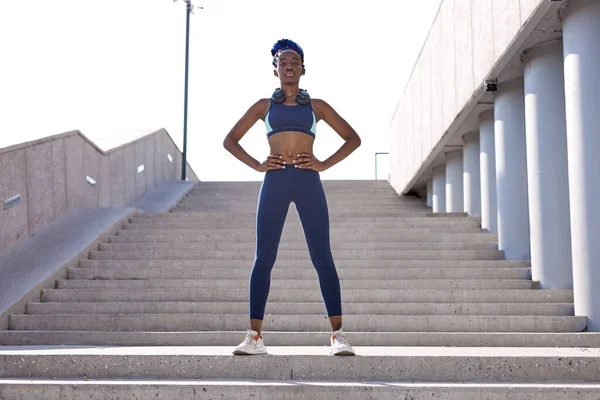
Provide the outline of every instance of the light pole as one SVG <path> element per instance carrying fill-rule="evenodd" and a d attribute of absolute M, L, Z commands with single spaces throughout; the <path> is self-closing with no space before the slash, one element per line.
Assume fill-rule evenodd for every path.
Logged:
<path fill-rule="evenodd" d="M 181 178 L 183 181 L 187 180 L 187 127 L 188 105 L 188 87 L 189 65 L 189 37 L 190 19 L 190 15 L 195 7 L 191 2 L 193 0 L 183 0 L 186 4 L 186 36 L 185 59 L 185 72 L 184 95 L 184 113 L 183 140 L 182 163 L 182 173 Z M 172 1 L 176 2 L 179 0 L 174 0 Z"/>

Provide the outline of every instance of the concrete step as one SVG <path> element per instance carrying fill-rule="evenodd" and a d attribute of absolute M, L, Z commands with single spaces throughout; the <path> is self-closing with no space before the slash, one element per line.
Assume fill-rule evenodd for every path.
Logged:
<path fill-rule="evenodd" d="M 373 290 L 388 289 L 422 289 L 465 290 L 470 289 L 475 290 L 494 289 L 498 290 L 509 289 L 520 290 L 539 289 L 539 283 L 526 280 L 517 280 L 485 279 L 481 280 L 471 279 L 458 280 L 454 279 L 422 279 L 392 280 L 340 279 L 341 290 L 352 289 L 369 289 Z M 83 280 L 63 279 L 56 282 L 56 289 L 160 289 L 167 288 L 228 289 L 239 289 L 248 288 L 249 282 L 250 270 L 243 275 L 229 278 L 201 280 L 179 279 L 158 279 L 144 280 L 140 279 L 120 280 Z M 271 289 L 310 289 L 319 288 L 319 283 L 316 274 L 310 279 L 272 279 L 271 284 Z"/>
<path fill-rule="evenodd" d="M 379 188 L 387 190 L 393 190 L 387 181 L 383 180 L 330 180 L 324 179 L 320 181 L 325 189 L 345 189 L 362 187 L 373 188 Z M 263 180 L 258 180 L 256 181 L 243 181 L 239 182 L 229 181 L 203 181 L 198 183 L 193 192 L 205 190 L 217 191 L 224 190 L 242 190 L 248 188 L 260 188 Z M 409 198 L 414 196 L 405 196 Z"/>
<path fill-rule="evenodd" d="M 330 181 L 321 181 L 325 192 L 334 194 L 340 192 L 353 192 L 360 191 L 377 193 L 379 195 L 386 193 L 392 194 L 397 197 L 405 201 L 419 201 L 418 197 L 414 196 L 399 196 L 396 192 L 389 184 L 385 185 L 350 184 L 346 183 L 333 187 L 328 185 Z M 194 188 L 187 196 L 212 195 L 223 195 L 227 194 L 238 195 L 242 193 L 258 192 L 262 185 L 262 180 L 253 186 L 247 186 L 245 187 L 233 185 L 229 187 L 202 187 L 206 182 L 201 182 L 198 187 Z M 380 181 L 376 183 L 382 183 Z"/>
<path fill-rule="evenodd" d="M 411 197 L 398 196 L 393 190 L 370 188 L 347 188 L 339 190 L 329 190 L 325 189 L 325 194 L 328 199 L 348 199 L 349 197 L 353 199 L 394 199 L 400 202 L 409 203 L 424 203 L 424 201 L 417 198 Z M 260 188 L 250 190 L 216 191 L 199 191 L 188 194 L 185 198 L 205 198 L 215 200 L 238 199 L 249 199 L 256 200 L 260 192 Z"/>
<path fill-rule="evenodd" d="M 392 197 L 396 198 L 400 201 L 407 202 L 425 202 L 425 199 L 419 199 L 418 197 L 408 196 L 399 196 L 392 188 L 362 187 L 329 188 L 324 186 L 324 191 L 326 196 L 335 198 L 336 197 L 348 196 L 365 197 L 377 198 L 382 197 Z M 234 197 L 253 196 L 258 197 L 260 190 L 260 186 L 255 188 L 231 190 L 204 190 L 191 192 L 187 197 L 213 197 L 224 198 L 228 196 Z"/>
<path fill-rule="evenodd" d="M 483 232 L 478 222 L 471 221 L 463 223 L 458 223 L 439 221 L 434 221 L 430 223 L 412 223 L 408 222 L 395 224 L 396 223 L 382 223 L 377 225 L 371 224 L 360 224 L 346 223 L 332 224 L 329 231 L 333 234 L 337 232 L 362 232 L 373 233 L 377 232 L 384 233 L 398 231 L 413 231 L 416 233 L 430 233 L 434 231 L 442 233 L 475 232 Z M 255 232 L 256 226 L 251 224 L 237 226 L 233 224 L 223 224 L 220 226 L 212 226 L 208 224 L 184 223 L 156 223 L 135 224 L 125 223 L 121 230 L 154 231 L 166 230 L 175 231 L 208 231 L 213 232 L 222 230 L 236 232 L 236 233 Z M 302 228 L 300 223 L 284 224 L 284 230 L 302 232 Z"/>
<path fill-rule="evenodd" d="M 425 200 L 421 200 L 416 198 L 407 198 L 399 196 L 392 191 L 371 189 L 360 189 L 346 190 L 325 191 L 325 195 L 328 201 L 361 200 L 392 200 L 406 204 L 425 204 Z M 183 199 L 197 199 L 217 201 L 235 200 L 257 201 L 260 191 L 258 190 L 250 190 L 246 191 L 216 191 L 192 192 Z"/>
<path fill-rule="evenodd" d="M 325 196 L 329 199 L 345 199 L 349 198 L 368 199 L 378 199 L 382 198 L 387 199 L 395 199 L 400 202 L 407 203 L 425 203 L 425 199 L 420 199 L 413 197 L 398 196 L 393 190 L 373 188 L 345 188 L 341 189 L 325 189 Z M 231 190 L 207 190 L 191 192 L 181 199 L 197 198 L 204 199 L 210 199 L 214 201 L 232 199 L 247 199 L 252 201 L 256 201 L 260 194 L 260 187 L 244 190 L 246 189 Z"/>
<path fill-rule="evenodd" d="M 400 372 L 403 380 L 410 382 L 476 382 L 513 383 L 520 382 L 553 383 L 558 382 L 597 383 L 600 366 L 600 349 L 495 348 L 391 347 L 356 347 L 357 356 L 342 358 L 327 356 L 329 346 L 301 347 L 268 346 L 269 356 L 243 357 L 231 356 L 233 346 L 221 347 L 101 347 L 97 348 L 75 347 L 47 348 L 9 347 L 0 349 L 1 378 L 114 379 L 142 378 L 181 379 L 238 379 L 307 380 L 384 381 L 398 379 Z"/>
<path fill-rule="evenodd" d="M 168 213 L 166 214 L 158 214 L 148 215 L 138 214 L 127 221 L 134 223 L 167 222 L 200 222 L 213 224 L 216 223 L 229 223 L 233 225 L 241 223 L 254 223 L 256 219 L 256 213 L 250 214 L 241 214 L 237 216 L 227 214 L 221 215 L 217 214 L 195 213 L 186 214 L 180 213 Z M 463 221 L 480 222 L 481 218 L 456 216 L 445 217 L 438 214 L 428 212 L 425 213 L 398 215 L 387 217 L 345 217 L 336 215 L 329 218 L 330 223 L 341 223 L 354 222 L 362 224 L 366 224 L 384 222 L 421 222 L 444 221 L 459 222 Z M 295 213 L 289 212 L 286 221 L 299 221 L 299 217 Z"/>
<path fill-rule="evenodd" d="M 226 398 L 232 400 L 243 400 L 251 398 L 277 398 L 281 399 L 304 398 L 336 400 L 355 400 L 369 398 L 383 400 L 411 399 L 418 400 L 428 397 L 443 398 L 447 400 L 460 400 L 481 399 L 483 392 L 488 399 L 518 400 L 531 399 L 557 400 L 567 397 L 571 398 L 596 400 L 600 395 L 600 384 L 568 384 L 554 383 L 550 385 L 530 383 L 526 384 L 506 383 L 502 384 L 442 383 L 386 382 L 371 382 L 351 381 L 335 382 L 321 381 L 315 382 L 283 380 L 279 381 L 247 380 L 151 380 L 95 380 L 13 379 L 0 379 L 0 393 L 8 399 L 28 397 L 52 400 L 98 399 L 102 398 L 115 399 L 119 398 L 138 399 L 160 398 L 169 399 L 177 399 Z"/>
<path fill-rule="evenodd" d="M 423 222 L 427 223 L 434 222 L 481 222 L 481 218 L 469 217 L 444 217 L 428 212 L 426 213 L 421 213 L 402 215 L 398 215 L 387 217 L 366 217 L 362 216 L 354 217 L 333 216 L 329 218 L 330 223 L 352 223 L 369 224 L 399 222 Z M 177 213 L 170 213 L 144 217 L 136 216 L 128 219 L 128 222 L 134 223 L 187 222 L 225 223 L 228 222 L 232 224 L 249 223 L 254 223 L 256 219 L 256 214 L 249 214 L 244 216 L 236 217 L 228 215 L 211 214 L 200 214 L 202 215 L 188 214 L 180 215 Z M 289 212 L 286 218 L 286 222 L 299 222 L 299 216 L 294 212 Z"/>
<path fill-rule="evenodd" d="M 360 200 L 385 201 L 385 200 L 394 201 L 405 204 L 425 204 L 425 201 L 415 198 L 407 198 L 399 196 L 392 191 L 371 189 L 359 189 L 353 190 L 345 190 L 325 191 L 325 195 L 328 201 Z M 249 190 L 247 191 L 215 191 L 193 192 L 182 199 L 188 200 L 193 199 L 215 201 L 251 201 L 256 202 L 259 196 L 260 190 Z"/>
<path fill-rule="evenodd" d="M 365 260 L 369 261 L 378 260 L 485 260 L 501 260 L 504 256 L 502 251 L 496 250 L 443 250 L 439 251 L 427 250 L 369 250 L 365 251 L 341 250 L 332 250 L 334 260 Z M 181 250 L 125 251 L 90 251 L 90 259 L 125 260 L 146 260 L 151 259 L 174 260 L 183 260 L 187 259 L 196 260 L 216 259 L 229 260 L 253 260 L 255 256 L 254 252 L 246 251 L 203 251 Z M 278 250 L 277 259 L 282 260 L 311 260 L 307 250 Z"/>
<path fill-rule="evenodd" d="M 399 196 L 391 187 L 357 186 L 351 186 L 334 188 L 323 186 L 326 194 L 333 196 L 349 193 L 359 193 L 366 196 L 370 194 L 377 197 L 386 196 L 394 197 L 406 202 L 415 201 L 423 201 L 414 196 Z M 233 188 L 229 189 L 213 188 L 205 190 L 201 189 L 192 191 L 186 197 L 201 196 L 221 197 L 230 196 L 238 196 L 249 195 L 254 193 L 258 194 L 260 190 L 261 185 L 250 188 Z"/>
<path fill-rule="evenodd" d="M 465 213 L 433 213 L 430 208 L 426 210 L 419 210 L 408 212 L 400 212 L 388 213 L 375 211 L 366 213 L 358 211 L 344 211 L 330 212 L 329 217 L 330 221 L 339 220 L 344 220 L 360 218 L 364 219 L 377 218 L 384 218 L 388 217 L 392 219 L 397 218 L 429 218 L 450 219 L 471 218 Z M 177 218 L 184 217 L 221 220 L 222 219 L 251 219 L 256 217 L 256 209 L 246 212 L 204 212 L 200 211 L 194 212 L 186 212 L 174 209 L 171 212 L 163 214 L 149 213 L 137 213 L 133 215 L 137 218 L 146 218 L 151 219 L 158 216 L 166 218 Z M 295 212 L 291 206 L 288 214 L 288 218 L 295 216 Z"/>
<path fill-rule="evenodd" d="M 480 229 L 479 222 L 467 220 L 450 221 L 438 220 L 426 221 L 384 222 L 373 223 L 366 225 L 360 222 L 335 222 L 330 224 L 330 230 L 359 229 L 363 229 L 368 227 L 369 230 L 378 229 L 386 231 L 390 230 L 421 229 L 427 229 L 472 228 Z M 134 229 L 141 230 L 150 229 L 154 230 L 169 229 L 208 229 L 212 230 L 225 229 L 234 229 L 239 230 L 248 229 L 255 230 L 257 225 L 254 222 L 242 224 L 234 224 L 230 222 L 219 223 L 187 222 L 152 222 L 141 223 L 124 223 L 121 229 Z M 301 229 L 301 224 L 297 221 L 289 221 L 283 226 L 296 229 Z"/>
<path fill-rule="evenodd" d="M 404 201 L 398 197 L 386 196 L 382 197 L 368 193 L 340 193 L 335 195 L 326 196 L 328 205 L 344 205 L 348 206 L 369 205 L 387 205 L 404 207 L 409 208 L 426 208 L 425 202 L 413 201 Z M 217 203 L 231 205 L 243 203 L 250 203 L 256 205 L 259 198 L 258 193 L 251 195 L 199 196 L 191 195 L 184 198 L 179 205 L 211 205 Z"/>
<path fill-rule="evenodd" d="M 421 268 L 439 268 L 443 269 L 466 268 L 473 269 L 496 268 L 530 268 L 530 261 L 524 260 L 399 260 L 342 260 L 336 260 L 336 268 L 369 269 L 375 269 L 390 268 L 394 269 Z M 160 259 L 126 260 L 120 260 L 108 259 L 104 260 L 88 259 L 79 259 L 79 267 L 88 268 L 94 267 L 101 268 L 126 268 L 130 267 L 171 268 L 251 268 L 253 263 L 248 260 L 164 260 Z M 282 260 L 278 259 L 273 270 L 290 268 L 295 269 L 300 268 L 313 269 L 312 263 L 307 260 Z"/>
<path fill-rule="evenodd" d="M 328 202 L 359 201 L 393 201 L 398 203 L 410 205 L 413 204 L 424 205 L 426 201 L 417 199 L 406 199 L 388 191 L 372 190 L 363 190 L 359 189 L 354 191 L 350 190 L 324 192 Z M 256 191 L 234 192 L 214 192 L 192 193 L 181 200 L 189 200 L 210 201 L 214 202 L 221 201 L 231 201 L 252 202 L 256 203 L 260 193 L 257 189 Z"/>
<path fill-rule="evenodd" d="M 600 333 L 586 332 L 567 333 L 469 332 L 358 332 L 346 331 L 353 346 L 380 346 L 459 347 L 467 348 L 480 347 L 542 347 L 556 348 L 563 347 L 600 348 Z M 246 331 L 211 331 L 161 332 L 53 331 L 35 331 L 9 330 L 0 332 L 0 344 L 9 345 L 90 345 L 115 346 L 227 346 L 231 347 L 237 345 L 245 335 Z M 317 332 L 286 332 L 284 336 L 279 332 L 264 331 L 263 336 L 267 346 L 322 346 L 327 344 L 331 333 L 325 330 Z"/>
<path fill-rule="evenodd" d="M 400 206 L 382 205 L 378 206 L 372 205 L 357 205 L 329 204 L 328 209 L 331 214 L 340 212 L 347 213 L 347 212 L 366 215 L 379 215 L 383 216 L 387 214 L 404 213 L 408 210 L 421 210 L 424 212 L 432 210 L 425 208 L 414 208 L 410 209 L 405 207 Z M 177 206 L 177 211 L 192 212 L 211 212 L 218 213 L 241 212 L 256 212 L 256 204 L 245 203 L 225 204 L 212 204 L 202 205 L 191 205 L 182 204 Z"/>
<path fill-rule="evenodd" d="M 573 292 L 569 290 L 469 290 L 427 289 L 384 289 L 375 291 L 371 290 L 349 289 L 342 292 L 343 304 L 353 302 L 418 303 L 573 303 Z M 41 301 L 58 302 L 69 302 L 76 301 L 93 302 L 110 300 L 119 302 L 124 301 L 144 302 L 149 301 L 170 301 L 197 302 L 213 301 L 217 302 L 230 301 L 239 302 L 248 300 L 248 289 L 209 289 L 199 290 L 191 288 L 167 289 L 43 289 L 41 297 Z M 296 302 L 300 301 L 317 302 L 323 301 L 319 289 L 272 289 L 269 294 L 269 302 Z"/>
<path fill-rule="evenodd" d="M 205 192 L 209 193 L 230 191 L 239 192 L 246 190 L 259 190 L 262 184 L 262 179 L 255 181 L 241 181 L 237 182 L 231 181 L 205 181 L 199 182 L 191 193 L 196 193 Z M 324 190 L 356 190 L 361 188 L 365 189 L 395 192 L 386 180 L 321 180 Z M 404 198 L 417 198 L 414 196 L 401 196 Z"/>
<path fill-rule="evenodd" d="M 386 237 L 397 234 L 407 234 L 420 235 L 425 241 L 433 233 L 440 234 L 453 235 L 459 233 L 484 233 L 481 229 L 474 226 L 464 225 L 444 228 L 377 228 L 367 227 L 361 228 L 357 227 L 351 228 L 330 228 L 330 236 L 333 237 L 340 235 L 354 236 L 354 241 L 360 240 L 358 237 L 366 235 L 370 236 L 375 235 Z M 151 229 L 147 227 L 136 229 L 122 229 L 118 231 L 117 235 L 128 234 L 161 235 L 208 235 L 206 234 L 219 235 L 227 234 L 231 237 L 242 236 L 251 237 L 256 235 L 255 228 L 209 228 L 197 227 L 185 229 L 177 228 Z M 301 238 L 304 234 L 300 226 L 295 227 L 291 226 L 284 226 L 282 241 L 287 240 L 287 236 L 299 235 L 296 238 Z"/>
<path fill-rule="evenodd" d="M 497 234 L 481 232 L 466 233 L 414 232 L 408 230 L 400 232 L 376 232 L 372 233 L 358 232 L 336 232 L 330 237 L 332 245 L 339 243 L 370 243 L 393 242 L 423 242 L 427 243 L 438 242 L 474 242 L 497 243 Z M 109 237 L 111 242 L 141 241 L 163 241 L 165 237 L 178 242 L 214 242 L 218 243 L 247 242 L 256 243 L 256 231 L 246 231 L 242 233 L 225 230 L 197 232 L 189 231 L 175 232 L 168 230 L 164 230 L 151 232 L 131 230 L 120 230 L 117 235 Z M 280 245 L 289 242 L 296 242 L 307 243 L 304 234 L 301 230 L 293 231 L 284 228 Z"/>
<path fill-rule="evenodd" d="M 364 202 L 360 203 L 348 204 L 341 203 L 328 203 L 328 210 L 332 216 L 340 212 L 350 212 L 366 214 L 379 213 L 383 211 L 391 215 L 409 213 L 415 216 L 423 215 L 431 213 L 431 209 L 424 206 L 409 206 L 397 204 L 381 204 Z M 228 213 L 231 212 L 243 212 L 245 213 L 256 212 L 257 206 L 256 202 L 241 202 L 182 202 L 177 206 L 177 210 L 189 212 L 212 212 L 219 211 Z M 291 217 L 297 215 L 296 209 L 290 207 L 287 215 Z"/>
<path fill-rule="evenodd" d="M 135 237 L 131 237 L 128 241 L 120 242 L 101 243 L 99 246 L 100 251 L 126 251 L 139 250 L 148 251 L 161 249 L 182 250 L 211 251 L 247 251 L 254 252 L 256 248 L 256 242 L 216 242 L 212 243 L 194 242 L 184 242 L 172 241 L 167 237 L 163 237 L 166 241 L 153 241 L 147 242 L 142 240 L 134 241 Z M 405 243 L 399 242 L 361 243 L 337 243 L 332 244 L 333 251 L 370 251 L 393 250 L 397 251 L 414 250 L 435 250 L 439 251 L 446 250 L 497 250 L 497 244 L 492 242 L 470 243 L 446 242 L 448 243 L 438 242 L 429 243 L 409 242 Z M 284 242 L 280 244 L 279 251 L 301 250 L 306 251 L 308 248 L 306 242 L 297 241 L 295 242 Z"/>
<path fill-rule="evenodd" d="M 395 198 L 403 202 L 425 202 L 415 197 L 398 196 L 396 192 L 387 188 L 365 187 L 347 187 L 345 188 L 324 188 L 325 195 L 332 198 L 341 197 L 346 195 L 361 198 L 365 197 L 378 198 L 382 197 L 386 198 Z M 251 197 L 258 198 L 260 191 L 260 186 L 255 188 L 231 190 L 202 190 L 190 192 L 185 198 L 196 197 L 202 197 L 224 199 L 231 197 L 236 198 Z"/>
<path fill-rule="evenodd" d="M 346 208 L 352 209 L 362 206 L 373 209 L 379 206 L 384 206 L 393 209 L 405 209 L 416 208 L 423 209 L 427 208 L 425 202 L 410 202 L 394 201 L 392 202 L 384 200 L 384 204 L 377 204 L 377 199 L 376 195 L 371 197 L 365 196 L 356 202 L 350 203 L 345 202 L 344 199 L 351 199 L 356 193 L 339 193 L 343 198 L 337 201 L 328 201 L 328 208 L 335 208 L 339 209 Z M 258 192 L 254 195 L 248 195 L 246 199 L 236 200 L 222 200 L 204 199 L 200 198 L 192 199 L 188 197 L 181 200 L 177 207 L 179 209 L 187 208 L 185 206 L 206 205 L 211 207 L 219 205 L 237 208 L 237 206 L 245 206 L 257 208 L 258 200 Z M 290 206 L 294 204 L 290 202 Z"/>
<path fill-rule="evenodd" d="M 359 269 L 337 268 L 338 276 L 342 279 L 376 279 L 380 280 L 397 279 L 531 279 L 531 270 L 527 268 L 484 268 L 480 269 L 466 268 L 441 268 L 393 269 L 389 268 L 373 269 Z M 207 267 L 185 268 L 165 268 L 129 267 L 125 268 L 105 267 L 81 268 L 68 268 L 68 279 L 105 279 L 109 280 L 130 279 L 160 279 L 164 278 L 181 279 L 220 279 L 225 275 L 222 269 Z M 274 268 L 271 276 L 273 280 L 282 279 L 314 279 L 318 276 L 313 268 Z M 250 274 L 250 265 L 240 268 L 230 267 L 227 272 L 230 276 L 246 276 Z"/>
<path fill-rule="evenodd" d="M 324 191 L 326 196 L 333 197 L 347 195 L 365 196 L 378 197 L 382 196 L 393 197 L 405 202 L 424 202 L 424 200 L 420 200 L 419 198 L 410 196 L 399 196 L 392 188 L 370 187 L 348 187 L 332 188 L 324 186 Z M 229 190 L 214 189 L 193 191 L 189 193 L 186 197 L 212 197 L 223 198 L 229 196 L 233 197 L 252 196 L 258 197 L 260 190 L 260 186 L 252 188 L 240 188 Z"/>
<path fill-rule="evenodd" d="M 393 209 L 389 210 L 378 208 L 371 208 L 367 209 L 363 207 L 359 209 L 355 208 L 351 209 L 338 208 L 334 210 L 329 208 L 329 218 L 380 217 L 393 216 L 402 217 L 409 215 L 414 216 L 426 216 L 431 215 L 450 218 L 457 217 L 467 217 L 467 213 L 432 213 L 431 209 L 410 211 L 409 213 Z M 187 215 L 212 215 L 216 216 L 256 214 L 256 207 L 243 210 L 214 210 L 206 209 L 186 210 L 175 208 L 168 215 L 176 215 L 180 214 Z"/>
<path fill-rule="evenodd" d="M 346 190 L 324 191 L 328 202 L 357 201 L 394 201 L 401 204 L 411 205 L 412 204 L 424 205 L 426 201 L 414 198 L 410 199 L 398 196 L 392 192 L 384 190 L 362 189 L 359 188 L 354 190 Z M 182 199 L 182 201 L 190 200 L 211 201 L 213 202 L 224 201 L 257 202 L 260 194 L 260 190 L 249 190 L 247 191 L 206 192 L 199 192 L 191 193 Z"/>
<path fill-rule="evenodd" d="M 409 205 L 395 202 L 380 202 L 364 200 L 357 202 L 328 202 L 328 210 L 334 211 L 354 211 L 363 209 L 374 211 L 380 209 L 395 212 L 431 212 L 431 209 L 422 204 L 413 204 Z M 196 209 L 200 211 L 204 211 L 203 209 L 240 211 L 249 212 L 257 209 L 257 199 L 253 201 L 216 201 L 212 200 L 200 201 L 183 200 L 177 207 L 178 210 L 191 210 Z M 296 212 L 290 207 L 288 211 Z"/>
<path fill-rule="evenodd" d="M 587 317 L 567 316 L 536 316 L 428 315 L 360 315 L 344 314 L 344 325 L 361 332 L 393 331 L 401 332 L 581 332 L 587 328 Z M 248 325 L 248 313 L 242 314 L 33 314 L 14 314 L 10 316 L 9 328 L 16 330 L 66 330 L 89 331 L 171 331 L 216 330 L 244 330 Z M 265 318 L 263 325 L 264 329 L 282 332 L 289 331 L 323 331 L 328 329 L 329 323 L 324 311 L 319 315 L 294 314 L 286 315 L 272 315 Z"/>
<path fill-rule="evenodd" d="M 567 303 L 445 303 L 438 304 L 432 303 L 347 303 L 343 305 L 345 315 L 357 314 L 380 315 L 530 315 L 557 316 L 571 316 L 575 314 L 573 304 Z M 248 312 L 248 302 L 105 302 L 31 302 L 27 304 L 27 314 L 243 314 Z M 273 302 L 267 302 L 266 314 L 284 315 L 289 314 L 317 314 L 323 312 L 323 302 L 299 302 L 295 303 Z"/>

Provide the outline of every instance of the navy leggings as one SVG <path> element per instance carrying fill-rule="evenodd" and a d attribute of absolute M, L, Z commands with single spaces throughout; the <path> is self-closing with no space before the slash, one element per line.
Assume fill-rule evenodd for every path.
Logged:
<path fill-rule="evenodd" d="M 313 170 L 300 169 L 287 165 L 285 169 L 273 170 L 266 172 L 259 195 L 256 225 L 257 229 L 257 249 L 250 280 L 250 318 L 262 320 L 270 288 L 271 272 L 275 263 L 281 236 L 290 203 L 294 202 L 305 234 L 312 262 L 318 274 L 321 291 L 329 317 L 342 315 L 340 283 L 331 252 L 329 230 L 328 208 L 319 173 Z"/>

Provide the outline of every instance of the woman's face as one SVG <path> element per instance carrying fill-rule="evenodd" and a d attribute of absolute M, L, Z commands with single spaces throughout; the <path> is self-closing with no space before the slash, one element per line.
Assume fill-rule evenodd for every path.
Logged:
<path fill-rule="evenodd" d="M 280 55 L 277 66 L 277 75 L 282 83 L 293 83 L 298 82 L 300 78 L 304 73 L 302 62 L 300 55 L 296 52 L 292 50 L 284 50 Z"/>

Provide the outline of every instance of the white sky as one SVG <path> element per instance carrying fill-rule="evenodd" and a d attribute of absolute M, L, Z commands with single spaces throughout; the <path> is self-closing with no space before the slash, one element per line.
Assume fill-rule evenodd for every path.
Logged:
<path fill-rule="evenodd" d="M 326 100 L 353 126 L 362 138 L 362 146 L 348 158 L 321 175 L 323 179 L 374 179 L 374 152 L 389 151 L 388 126 L 439 6 L 441 0 L 308 0 L 289 2 L 278 0 L 194 0 L 203 10 L 196 9 L 191 19 L 188 136 L 188 160 L 201 180 L 261 180 L 262 176 L 241 163 L 222 148 L 222 140 L 233 125 L 258 98 L 270 96 L 279 83 L 272 73 L 270 49 L 279 38 L 289 38 L 303 46 L 307 71 L 300 84 L 314 97 Z M 0 148 L 25 141 L 77 129 L 104 148 L 109 148 L 135 137 L 164 127 L 182 148 L 185 29 L 185 4 L 168 0 L 0 0 Z M 264 123 L 260 120 L 240 142 L 248 152 L 261 161 L 268 153 Z M 317 125 L 316 156 L 324 160 L 342 144 L 341 138 L 323 122 Z M 380 157 L 379 178 L 387 177 L 387 157 Z"/>

